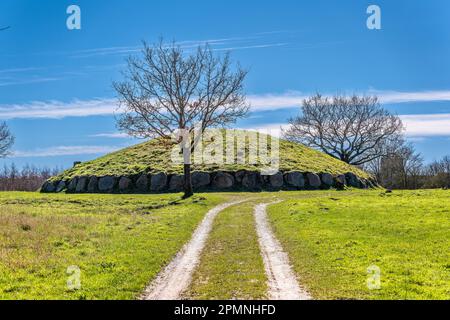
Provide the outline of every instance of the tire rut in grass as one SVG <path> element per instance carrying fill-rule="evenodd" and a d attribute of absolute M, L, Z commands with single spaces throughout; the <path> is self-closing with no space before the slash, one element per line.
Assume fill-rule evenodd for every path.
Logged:
<path fill-rule="evenodd" d="M 235 201 L 222 204 L 210 210 L 194 233 L 191 239 L 176 256 L 171 262 L 157 277 L 145 291 L 141 298 L 144 300 L 175 300 L 180 298 L 182 294 L 188 287 L 191 281 L 192 275 L 199 262 L 200 256 L 210 232 L 214 221 L 217 215 L 223 210 L 231 206 L 241 203 L 243 201 Z"/>
<path fill-rule="evenodd" d="M 307 291 L 300 287 L 297 281 L 295 274 L 290 265 L 288 256 L 284 251 L 281 245 L 271 230 L 267 217 L 266 209 L 269 204 L 258 204 L 254 209 L 256 228 L 258 235 L 259 244 L 264 263 L 269 286 L 268 295 L 270 300 L 310 300 L 311 298 Z"/>

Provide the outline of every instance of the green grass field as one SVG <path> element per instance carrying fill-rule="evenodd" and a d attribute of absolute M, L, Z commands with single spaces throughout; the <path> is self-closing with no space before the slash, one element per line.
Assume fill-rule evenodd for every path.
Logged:
<path fill-rule="evenodd" d="M 174 255 L 191 236 L 193 231 L 209 208 L 223 201 L 224 197 L 209 195 L 205 198 L 198 196 L 186 201 L 181 201 L 179 195 L 121 196 L 95 195 L 42 195 L 35 193 L 0 193 L 0 299 L 135 299 L 149 282 Z M 70 275 L 65 272 L 69 266 L 77 266 L 81 271 L 81 290 L 68 290 L 66 283 Z"/>
<path fill-rule="evenodd" d="M 190 238 L 195 228 L 209 209 L 232 198 L 251 199 L 244 203 L 227 209 L 217 216 L 190 289 L 185 296 L 194 299 L 237 298 L 260 299 L 265 297 L 266 283 L 255 231 L 252 210 L 253 204 L 281 199 L 286 201 L 269 208 L 269 217 L 275 233 L 289 256 L 301 284 L 307 288 L 315 299 L 450 299 L 450 191 L 395 191 L 390 194 L 379 190 L 369 191 L 338 191 L 220 194 L 200 194 L 189 200 L 181 200 L 181 195 L 44 195 L 36 193 L 0 193 L 0 299 L 135 299 L 155 276 Z M 369 290 L 366 284 L 369 275 L 366 269 L 375 265 L 381 269 L 381 289 Z M 70 290 L 66 284 L 71 275 L 66 273 L 69 266 L 77 266 L 81 272 L 81 290 Z"/>
<path fill-rule="evenodd" d="M 270 218 L 276 234 L 291 258 L 296 272 L 315 298 L 322 299 L 450 299 L 450 191 L 396 191 L 391 194 L 377 191 L 348 194 L 333 193 L 322 197 L 290 200 L 270 208 Z M 381 270 L 381 288 L 377 290 L 368 290 L 367 284 L 368 274 L 367 269 L 373 265 Z"/>

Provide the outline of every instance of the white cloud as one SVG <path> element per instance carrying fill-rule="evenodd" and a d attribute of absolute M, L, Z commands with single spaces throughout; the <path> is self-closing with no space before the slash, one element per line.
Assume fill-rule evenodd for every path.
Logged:
<path fill-rule="evenodd" d="M 445 101 L 450 101 L 450 90 L 432 91 L 403 92 L 395 91 L 384 91 L 370 90 L 365 94 L 372 95 L 377 95 L 379 98 L 381 103 L 385 104 L 402 103 L 422 102 Z M 252 109 L 257 110 L 267 110 L 287 108 L 297 108 L 301 106 L 303 100 L 309 97 L 311 95 L 295 91 L 289 91 L 289 92 L 278 94 L 273 94 L 251 95 L 247 97 L 252 106 Z"/>
<path fill-rule="evenodd" d="M 44 68 L 30 67 L 25 67 L 21 68 L 14 68 L 4 69 L 0 69 L 0 73 L 5 74 L 5 73 L 9 74 L 24 73 L 22 72 L 38 71 L 45 70 Z"/>
<path fill-rule="evenodd" d="M 131 138 L 128 134 L 124 133 L 120 133 L 118 132 L 116 133 L 102 133 L 91 135 L 91 137 L 111 138 Z"/>
<path fill-rule="evenodd" d="M 0 105 L 0 119 L 29 118 L 50 118 L 79 117 L 105 115 L 112 115 L 117 108 L 117 101 L 114 99 L 94 99 L 92 100 L 76 100 L 67 103 L 58 101 L 42 102 L 33 102 L 26 104 Z"/>
<path fill-rule="evenodd" d="M 61 78 L 51 77 L 32 77 L 22 80 L 12 80 L 8 79 L 7 81 L 0 82 L 0 87 L 12 86 L 19 85 L 29 84 L 40 83 L 50 82 L 57 81 L 61 80 Z"/>
<path fill-rule="evenodd" d="M 270 35 L 280 34 L 286 32 L 269 32 L 269 33 L 253 35 L 241 37 L 236 37 L 217 39 L 194 40 L 182 41 L 174 43 L 184 49 L 194 49 L 200 46 L 208 44 L 215 50 L 225 50 L 248 49 L 264 48 L 282 46 L 287 45 L 284 43 L 268 43 L 266 38 Z M 138 53 L 142 51 L 142 45 L 136 45 L 134 46 L 122 46 L 110 47 L 96 48 L 76 51 L 74 55 L 71 56 L 74 58 L 85 58 L 97 56 L 116 55 L 126 55 Z M 172 46 L 171 41 L 164 44 L 167 48 Z"/>
<path fill-rule="evenodd" d="M 19 118 L 50 118 L 79 117 L 106 115 L 111 115 L 117 112 L 121 112 L 117 109 L 118 103 L 116 99 L 102 98 L 103 99 L 81 100 L 74 100 L 69 102 L 53 101 L 38 101 L 25 104 L 20 104 L 0 105 L 0 118 L 5 120 Z M 274 94 L 252 95 L 248 96 L 248 99 L 251 104 L 254 111 L 271 110 L 292 107 L 299 107 L 303 99 L 307 97 L 293 92 L 289 92 L 284 94 Z"/>
<path fill-rule="evenodd" d="M 424 141 L 426 137 L 435 136 L 450 136 L 450 114 L 419 114 L 415 115 L 399 115 L 407 129 L 405 133 L 409 141 L 417 142 Z M 277 137 L 281 136 L 282 129 L 286 130 L 290 125 L 286 123 L 272 123 L 274 124 L 269 124 L 250 126 L 243 128 L 245 130 L 252 130 L 264 133 L 267 133 Z"/>
<path fill-rule="evenodd" d="M 418 114 L 416 115 L 400 115 L 401 118 L 406 127 L 406 135 L 413 137 L 436 136 L 450 136 L 450 114 Z"/>
<path fill-rule="evenodd" d="M 442 101 L 450 101 L 450 90 L 432 91 L 403 92 L 395 91 L 379 91 L 373 90 L 368 92 L 370 94 L 374 94 L 379 97 L 381 102 L 386 104 L 393 103 L 423 102 Z"/>
<path fill-rule="evenodd" d="M 100 99 L 82 100 L 74 100 L 70 102 L 53 101 L 43 102 L 33 102 L 25 104 L 20 104 L 0 105 L 0 119 L 29 118 L 52 118 L 79 117 L 103 115 L 111 115 L 118 111 L 117 107 L 118 105 L 117 100 L 112 98 L 98 98 Z M 257 111 L 274 110 L 288 108 L 299 108 L 303 100 L 310 95 L 295 91 L 289 91 L 281 94 L 272 93 L 247 96 L 253 111 Z M 377 94 L 383 103 L 401 103 L 420 102 L 443 101 L 450 101 L 450 91 L 434 91 L 412 92 L 378 91 L 368 91 L 369 94 Z"/>
<path fill-rule="evenodd" d="M 251 103 L 252 110 L 257 111 L 271 110 L 275 109 L 292 108 L 299 108 L 303 100 L 309 96 L 302 94 L 299 92 L 291 91 L 281 94 L 273 94 L 249 95 L 247 100 Z"/>
<path fill-rule="evenodd" d="M 286 130 L 289 126 L 289 124 L 285 123 L 275 123 L 271 124 L 267 124 L 256 126 L 250 126 L 238 129 L 243 130 L 256 131 L 258 132 L 271 135 L 277 137 L 281 137 L 282 133 L 282 130 Z"/>
<path fill-rule="evenodd" d="M 104 154 L 116 151 L 122 147 L 112 146 L 56 146 L 52 147 L 39 149 L 27 151 L 14 151 L 11 157 L 14 158 L 44 157 L 64 156 L 81 155 Z"/>
<path fill-rule="evenodd" d="M 290 43 L 275 43 L 271 44 L 263 44 L 255 45 L 241 46 L 229 47 L 213 49 L 213 51 L 230 51 L 248 49 L 258 49 L 265 48 L 280 47 L 288 45 Z"/>

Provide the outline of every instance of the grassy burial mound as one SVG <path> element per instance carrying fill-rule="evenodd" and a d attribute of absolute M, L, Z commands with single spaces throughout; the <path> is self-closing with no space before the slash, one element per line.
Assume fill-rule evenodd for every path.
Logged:
<path fill-rule="evenodd" d="M 343 188 L 347 186 L 358 188 L 366 188 L 376 185 L 371 177 L 363 171 L 327 155 L 299 144 L 253 132 L 241 131 L 228 131 L 223 130 L 220 135 L 224 139 L 210 138 L 203 140 L 202 162 L 194 159 L 192 167 L 193 171 L 192 177 L 194 189 L 203 191 L 212 190 L 245 190 L 249 191 L 268 190 L 289 190 Z M 50 179 L 41 188 L 41 192 L 98 193 L 144 193 L 177 192 L 182 191 L 183 171 L 182 164 L 174 162 L 173 157 L 177 155 L 176 146 L 166 140 L 156 139 L 103 156 L 95 160 L 79 164 L 57 176 Z M 267 140 L 266 146 L 269 157 L 275 156 L 279 161 L 276 174 L 267 175 L 264 170 L 269 164 L 258 157 L 255 162 L 251 155 L 261 151 L 260 142 Z M 227 154 L 226 143 L 233 135 L 236 139 L 231 145 L 233 149 L 231 161 Z M 226 146 L 218 153 L 212 146 Z M 245 137 L 241 145 L 236 136 Z M 211 161 L 211 154 L 213 158 L 224 161 Z M 279 157 L 275 151 L 278 144 Z M 207 155 L 209 160 L 205 161 Z"/>

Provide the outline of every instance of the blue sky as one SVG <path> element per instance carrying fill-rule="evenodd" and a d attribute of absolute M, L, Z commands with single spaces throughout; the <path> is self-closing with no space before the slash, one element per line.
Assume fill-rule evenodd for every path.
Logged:
<path fill-rule="evenodd" d="M 80 0 L 64 1 L 2 0 L 0 4 L 0 26 L 11 26 L 0 34 L 0 120 L 7 122 L 16 136 L 13 156 L 0 162 L 7 163 L 68 167 L 76 160 L 85 161 L 137 142 L 118 133 L 115 126 L 116 107 L 111 82 L 119 78 L 126 56 L 138 54 L 142 40 L 155 41 L 161 36 L 168 40 L 175 40 L 188 50 L 200 43 L 209 42 L 218 53 L 230 50 L 234 59 L 250 70 L 245 87 L 253 107 L 251 116 L 236 125 L 241 128 L 279 128 L 289 117 L 297 114 L 302 98 L 318 91 L 325 94 L 356 93 L 377 94 L 388 109 L 401 115 L 407 127 L 407 135 L 428 162 L 450 153 L 450 2 L 446 0 L 416 1 L 264 1 L 156 1 Z M 69 31 L 66 26 L 66 8 L 74 3 L 81 8 L 82 29 Z M 381 8 L 382 30 L 368 30 L 366 8 L 374 3 Z"/>

